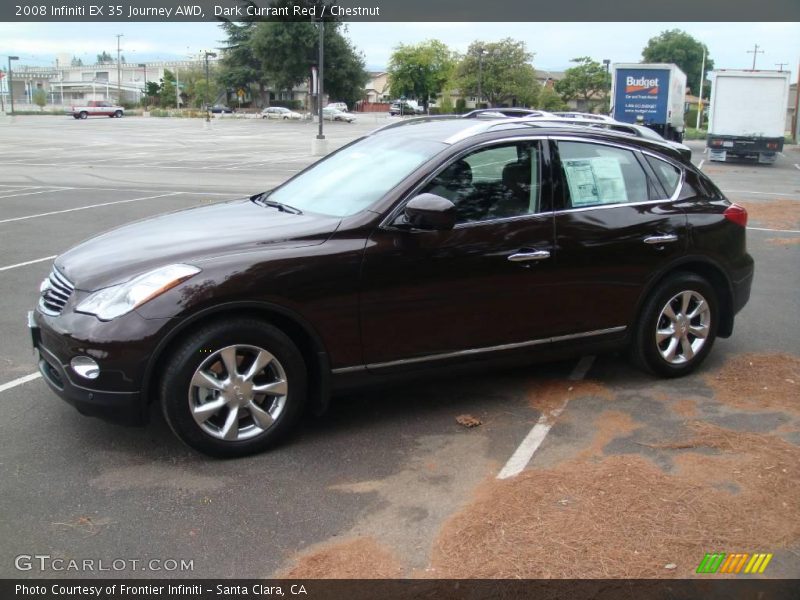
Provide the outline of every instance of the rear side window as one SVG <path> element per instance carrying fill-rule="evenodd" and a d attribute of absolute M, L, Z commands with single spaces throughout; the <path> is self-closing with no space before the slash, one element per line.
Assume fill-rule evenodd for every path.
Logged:
<path fill-rule="evenodd" d="M 656 174 L 656 175 L 666 192 L 666 197 L 671 198 L 674 194 L 680 182 L 681 170 L 677 167 L 666 161 L 647 155 L 645 155 L 646 159 Z"/>
<path fill-rule="evenodd" d="M 647 175 L 633 152 L 628 150 L 594 143 L 562 141 L 558 143 L 560 159 L 569 197 L 569 205 L 575 208 L 645 201 L 649 199 L 648 182 Z"/>

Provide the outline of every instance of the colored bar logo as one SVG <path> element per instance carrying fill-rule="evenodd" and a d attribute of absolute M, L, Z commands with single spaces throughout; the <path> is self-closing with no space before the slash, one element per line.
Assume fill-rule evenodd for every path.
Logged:
<path fill-rule="evenodd" d="M 706 553 L 703 559 L 697 568 L 696 573 L 701 574 L 714 574 L 718 573 L 733 574 L 763 574 L 767 566 L 773 557 L 773 553 L 757 553 L 753 554 L 745 553 L 734 553 L 730 554 L 722 553 Z"/>

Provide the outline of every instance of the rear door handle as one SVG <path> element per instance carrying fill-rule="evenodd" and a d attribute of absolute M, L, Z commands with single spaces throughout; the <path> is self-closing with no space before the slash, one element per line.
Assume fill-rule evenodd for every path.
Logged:
<path fill-rule="evenodd" d="M 644 238 L 644 243 L 654 245 L 658 245 L 668 243 L 672 243 L 678 241 L 678 236 L 675 234 L 666 234 L 660 235 L 651 236 Z"/>
<path fill-rule="evenodd" d="M 538 250 L 540 251 L 524 252 L 519 252 L 508 256 L 508 260 L 514 262 L 536 261 L 548 259 L 550 256 L 550 252 L 545 250 Z"/>

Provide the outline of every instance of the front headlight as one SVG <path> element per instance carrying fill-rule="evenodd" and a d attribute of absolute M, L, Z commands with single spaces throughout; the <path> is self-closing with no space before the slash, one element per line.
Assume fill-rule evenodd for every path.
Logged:
<path fill-rule="evenodd" d="M 80 303 L 76 308 L 76 312 L 88 313 L 97 316 L 100 320 L 107 321 L 123 315 L 153 299 L 200 272 L 199 267 L 183 264 L 174 264 L 158 268 L 138 276 L 127 282 L 106 288 L 93 293 Z"/>

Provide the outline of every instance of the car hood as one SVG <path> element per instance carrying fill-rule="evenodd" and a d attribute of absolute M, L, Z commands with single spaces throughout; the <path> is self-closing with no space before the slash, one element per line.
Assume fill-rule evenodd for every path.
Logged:
<path fill-rule="evenodd" d="M 322 244 L 334 233 L 340 222 L 340 218 L 311 214 L 296 214 L 256 204 L 249 199 L 240 199 L 172 212 L 132 223 L 107 232 L 77 245 L 57 258 L 54 265 L 80 290 L 91 291 L 126 281 L 136 275 L 161 266 L 180 262 L 191 263 L 222 255 L 263 249 L 269 246 L 292 247 Z"/>

